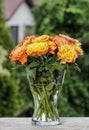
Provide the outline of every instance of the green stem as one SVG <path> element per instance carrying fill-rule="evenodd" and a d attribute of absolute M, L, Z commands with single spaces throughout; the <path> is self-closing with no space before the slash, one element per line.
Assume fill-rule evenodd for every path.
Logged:
<path fill-rule="evenodd" d="M 58 115 L 57 106 L 55 106 L 54 102 L 50 102 L 52 111 L 53 110 L 54 113 L 57 120 L 59 118 L 59 114 Z M 56 107 L 56 108 L 55 107 Z M 55 109 L 54 109 L 55 108 Z"/>
<path fill-rule="evenodd" d="M 66 72 L 66 70 L 64 70 L 64 72 L 61 85 L 60 86 L 60 90 L 58 95 L 60 95 L 60 93 L 61 93 L 64 81 Z"/>
<path fill-rule="evenodd" d="M 48 121 L 48 117 L 49 119 L 48 115 L 50 115 L 50 118 L 53 120 L 57 119 L 57 114 L 53 107 L 54 107 L 56 106 L 52 103 L 53 102 L 49 100 L 50 98 L 49 99 L 50 95 L 47 95 L 47 92 L 46 92 L 44 84 L 42 82 L 42 88 L 41 89 L 37 87 L 33 88 L 35 87 L 31 87 L 31 90 L 33 94 L 33 97 L 34 95 L 38 103 L 37 109 L 35 111 L 35 117 L 38 119 L 42 120 L 42 116 L 44 112 L 46 121 Z"/>
<path fill-rule="evenodd" d="M 51 109 L 49 104 L 47 95 L 43 84 L 42 85 L 43 91 L 45 96 L 46 106 L 47 104 L 46 109 L 48 109 L 47 113 L 51 112 L 50 113 L 50 117 L 51 115 L 52 120 L 55 120 L 55 118 L 54 114 Z"/>
<path fill-rule="evenodd" d="M 42 111 L 44 110 L 45 114 L 48 113 L 45 111 L 45 108 L 46 108 L 46 103 L 45 103 L 45 100 L 44 100 L 45 98 L 44 94 L 42 92 L 40 92 L 39 88 L 37 87 L 36 89 L 37 89 L 38 92 L 37 94 L 35 94 L 36 98 L 38 100 L 38 106 L 35 114 L 37 118 L 37 119 L 40 117 L 41 118 L 41 115 L 43 113 Z M 40 97 L 41 97 L 41 99 L 38 98 L 37 96 L 39 94 Z M 33 93 L 34 93 L 34 90 L 33 90 Z M 36 92 L 35 93 L 36 93 Z"/>

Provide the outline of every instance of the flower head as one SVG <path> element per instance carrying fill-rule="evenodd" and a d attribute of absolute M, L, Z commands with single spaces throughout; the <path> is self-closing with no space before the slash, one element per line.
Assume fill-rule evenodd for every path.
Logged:
<path fill-rule="evenodd" d="M 45 42 L 49 40 L 50 36 L 46 35 L 41 35 L 43 36 L 39 36 L 33 39 L 32 42 L 33 43 Z"/>
<path fill-rule="evenodd" d="M 22 44 L 26 46 L 32 43 L 32 40 L 36 37 L 34 36 L 27 36 L 29 37 L 25 37 L 22 42 L 24 43 Z"/>
<path fill-rule="evenodd" d="M 57 48 L 57 47 L 56 43 L 52 41 L 48 41 L 47 43 L 48 45 L 49 53 L 54 54 L 55 54 L 55 52 Z"/>
<path fill-rule="evenodd" d="M 26 50 L 26 46 L 25 46 L 22 44 L 18 44 L 12 51 L 9 56 L 9 58 L 13 61 L 17 61 L 18 60 L 19 61 L 23 64 L 27 62 L 27 55 Z"/>
<path fill-rule="evenodd" d="M 74 49 L 75 48 L 73 48 L 69 45 L 62 45 L 60 48 L 60 49 L 57 54 L 59 59 L 60 59 L 64 62 L 66 63 L 66 62 L 70 63 L 74 63 L 76 59 L 78 56 Z"/>
<path fill-rule="evenodd" d="M 73 46 L 75 50 L 78 55 L 83 55 L 84 52 L 83 51 L 81 47 L 81 45 L 76 44 L 74 45 Z"/>
<path fill-rule="evenodd" d="M 48 51 L 48 46 L 46 42 L 38 42 L 40 43 L 35 43 L 28 45 L 27 50 L 28 51 L 26 51 L 29 56 L 40 56 L 46 54 Z"/>
<path fill-rule="evenodd" d="M 77 43 L 77 40 L 69 37 L 70 36 L 68 36 L 61 34 L 59 35 L 54 37 L 53 39 L 56 44 L 57 44 L 58 48 L 62 47 L 60 46 L 63 45 L 68 44 L 72 45 Z"/>

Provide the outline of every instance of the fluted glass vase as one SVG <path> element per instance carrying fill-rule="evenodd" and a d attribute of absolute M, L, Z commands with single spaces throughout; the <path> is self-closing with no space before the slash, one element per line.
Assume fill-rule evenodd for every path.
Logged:
<path fill-rule="evenodd" d="M 53 72 L 51 72 L 47 70 L 42 70 L 34 68 L 35 69 L 30 69 L 26 68 L 27 73 L 27 77 L 29 81 L 30 90 L 31 90 L 33 96 L 34 102 L 34 112 L 32 118 L 32 123 L 36 125 L 41 125 L 45 126 L 46 124 L 46 126 L 51 125 L 56 125 L 60 124 L 60 119 L 57 106 L 58 101 L 58 97 L 62 89 L 63 84 L 64 80 L 65 74 L 66 71 L 64 70 L 60 71 L 55 69 Z"/>

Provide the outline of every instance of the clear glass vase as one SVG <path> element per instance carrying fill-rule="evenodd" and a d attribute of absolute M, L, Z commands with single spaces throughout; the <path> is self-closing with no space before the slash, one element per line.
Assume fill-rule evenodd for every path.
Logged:
<path fill-rule="evenodd" d="M 34 101 L 34 111 L 32 119 L 32 123 L 36 125 L 48 126 L 49 125 L 56 125 L 60 124 L 60 119 L 57 107 L 58 99 L 58 97 L 61 91 L 63 85 L 65 74 L 66 71 L 64 70 L 61 71 L 57 70 L 53 71 L 52 73 L 47 70 L 43 70 L 41 71 L 35 68 L 36 69 L 31 70 L 29 69 L 25 70 L 27 71 L 27 76 L 29 81 L 30 89 L 32 93 Z"/>

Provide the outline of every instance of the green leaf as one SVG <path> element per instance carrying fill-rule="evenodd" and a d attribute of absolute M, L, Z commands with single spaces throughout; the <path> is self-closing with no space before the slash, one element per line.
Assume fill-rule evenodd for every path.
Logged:
<path fill-rule="evenodd" d="M 36 67 L 38 65 L 37 62 L 34 61 L 32 62 L 28 65 L 28 68 L 32 68 L 31 69 Z"/>
<path fill-rule="evenodd" d="M 63 70 L 65 67 L 66 66 L 62 64 L 62 65 L 58 62 L 54 62 L 54 63 L 47 65 L 48 70 L 51 72 L 53 72 L 55 70 Z"/>
<path fill-rule="evenodd" d="M 78 71 L 79 72 L 81 72 L 81 70 L 78 65 L 78 64 L 75 63 L 74 65 L 74 69 Z"/>
<path fill-rule="evenodd" d="M 50 83 L 46 86 L 46 90 L 49 91 L 53 89 L 54 85 L 54 83 L 52 82 Z"/>

